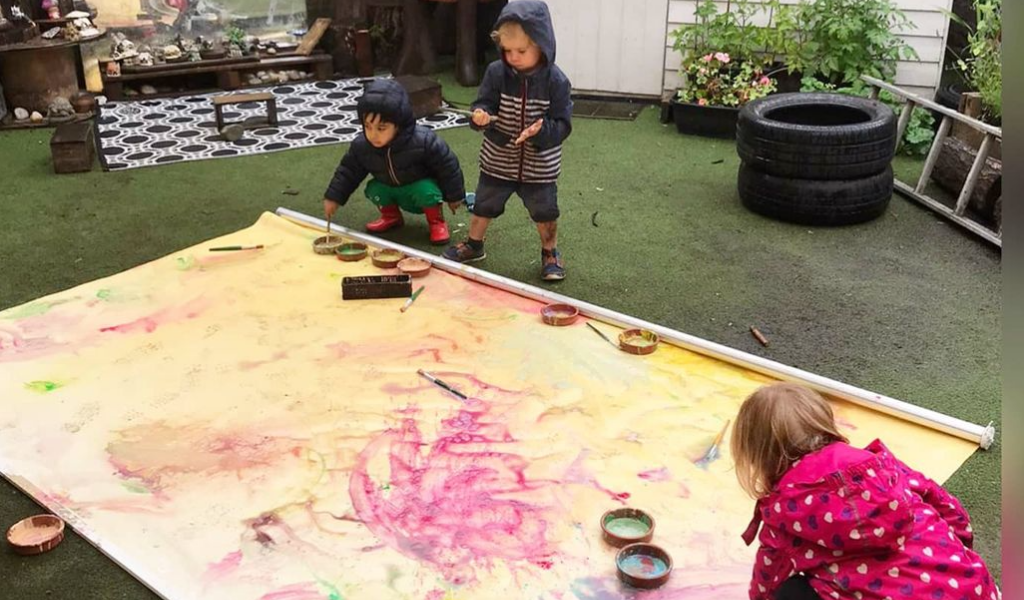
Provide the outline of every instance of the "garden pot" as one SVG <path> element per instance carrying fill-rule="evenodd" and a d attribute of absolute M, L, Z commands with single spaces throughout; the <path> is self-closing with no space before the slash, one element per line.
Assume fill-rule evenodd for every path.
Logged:
<path fill-rule="evenodd" d="M 738 107 L 712 106 L 703 106 L 693 103 L 683 103 L 673 99 L 672 106 L 672 113 L 679 133 L 707 137 L 726 138 L 730 139 L 735 138 L 737 121 L 740 110 Z"/>
<path fill-rule="evenodd" d="M 789 73 L 785 64 L 781 63 L 773 63 L 765 67 L 764 71 L 766 75 L 776 80 L 776 93 L 792 93 L 801 91 L 803 74 L 799 70 Z"/>

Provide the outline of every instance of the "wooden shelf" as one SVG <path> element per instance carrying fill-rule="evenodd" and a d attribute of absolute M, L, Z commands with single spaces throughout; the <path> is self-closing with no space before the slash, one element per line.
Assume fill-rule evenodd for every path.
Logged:
<path fill-rule="evenodd" d="M 216 86 L 197 81 L 196 88 L 178 92 L 133 96 L 131 99 L 170 97 L 222 90 L 228 91 L 245 87 L 265 86 L 270 84 L 262 83 L 257 86 L 250 86 L 245 81 L 245 74 L 263 70 L 277 70 L 304 67 L 312 72 L 312 77 L 303 81 L 330 79 L 333 72 L 333 58 L 325 53 L 315 53 L 308 56 L 294 55 L 274 56 L 243 61 L 236 59 L 218 59 L 193 62 L 165 64 L 153 67 L 143 67 L 144 71 L 125 72 L 118 76 L 106 75 L 106 61 L 101 61 L 100 70 L 105 94 L 109 100 L 125 100 L 124 85 L 129 82 L 139 86 L 148 84 L 158 87 L 164 79 L 216 75 Z"/>

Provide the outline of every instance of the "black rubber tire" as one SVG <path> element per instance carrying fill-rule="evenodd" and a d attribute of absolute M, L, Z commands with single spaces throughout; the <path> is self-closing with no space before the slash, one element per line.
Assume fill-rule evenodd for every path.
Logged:
<path fill-rule="evenodd" d="M 894 154 L 897 119 L 895 113 L 882 102 L 848 95 L 824 93 L 798 93 L 773 95 L 747 104 L 740 112 L 737 124 L 737 152 L 744 163 L 764 173 L 781 177 L 817 180 L 844 180 L 861 178 L 880 173 L 890 165 Z"/>
<path fill-rule="evenodd" d="M 826 181 L 785 178 L 767 174 L 741 164 L 738 177 L 738 192 L 744 206 L 758 214 L 783 221 L 807 225 L 839 226 L 866 222 L 881 216 L 889 205 L 893 192 L 893 170 L 888 166 L 880 173 L 859 179 Z"/>

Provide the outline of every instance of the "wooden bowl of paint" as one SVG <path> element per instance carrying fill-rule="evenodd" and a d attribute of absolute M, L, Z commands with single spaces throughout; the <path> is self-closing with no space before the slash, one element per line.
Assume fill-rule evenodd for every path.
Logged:
<path fill-rule="evenodd" d="M 353 262 L 362 260 L 368 255 L 368 248 L 366 244 L 355 242 L 341 244 L 336 248 L 335 253 L 340 261 Z"/>
<path fill-rule="evenodd" d="M 26 518 L 12 526 L 7 533 L 7 540 L 15 552 L 22 555 L 32 555 L 44 553 L 56 547 L 64 538 L 64 521 L 53 515 L 43 514 Z"/>
<path fill-rule="evenodd" d="M 622 547 L 641 542 L 649 542 L 653 537 L 655 522 L 654 518 L 644 511 L 633 508 L 620 508 L 607 511 L 601 518 L 601 527 L 605 541 L 615 547 Z"/>
<path fill-rule="evenodd" d="M 313 243 L 313 248 L 315 253 L 323 255 L 329 255 L 334 253 L 338 247 L 345 243 L 343 238 L 340 236 L 332 235 L 330 236 L 322 236 L 315 239 Z"/>
<path fill-rule="evenodd" d="M 579 315 L 579 311 L 576 307 L 562 303 L 554 303 L 544 306 L 541 310 L 541 314 L 543 322 L 549 325 L 558 326 L 566 326 L 575 322 Z"/>
<path fill-rule="evenodd" d="M 378 268 L 389 269 L 396 268 L 399 262 L 403 260 L 405 256 L 402 252 L 390 249 L 382 249 L 374 252 L 371 256 L 372 263 Z"/>
<path fill-rule="evenodd" d="M 429 261 L 422 259 L 413 257 L 409 257 L 402 260 L 397 263 L 397 267 L 404 273 L 414 277 L 424 277 L 430 272 L 432 265 Z"/>
<path fill-rule="evenodd" d="M 636 543 L 624 547 L 616 554 L 616 564 L 619 579 L 626 584 L 635 588 L 650 589 L 660 587 L 669 580 L 673 566 L 671 557 L 666 551 L 657 545 L 646 543 Z"/>
<path fill-rule="evenodd" d="M 659 336 L 655 333 L 651 331 L 643 329 L 630 329 L 619 334 L 619 345 L 622 350 L 629 353 L 639 355 L 644 355 L 653 353 L 657 348 L 660 342 Z"/>

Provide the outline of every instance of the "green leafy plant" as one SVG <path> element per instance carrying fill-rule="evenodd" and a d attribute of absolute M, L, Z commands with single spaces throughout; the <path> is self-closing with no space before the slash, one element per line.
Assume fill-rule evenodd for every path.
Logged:
<path fill-rule="evenodd" d="M 224 35 L 229 45 L 233 45 L 244 49 L 246 34 L 244 30 L 236 26 L 229 26 L 224 30 Z"/>
<path fill-rule="evenodd" d="M 760 67 L 749 61 L 735 65 L 729 55 L 723 52 L 710 52 L 702 56 L 688 59 L 684 66 L 683 71 L 686 77 L 686 83 L 677 95 L 679 102 L 694 103 L 701 105 L 738 107 L 750 101 L 766 96 L 777 89 L 775 80 L 764 75 Z"/>
<path fill-rule="evenodd" d="M 671 33 L 674 50 L 681 54 L 684 62 L 694 57 L 700 57 L 712 52 L 726 52 L 736 61 L 761 60 L 759 53 L 763 46 L 763 35 L 758 27 L 753 24 L 755 17 L 763 10 L 762 6 L 746 0 L 729 0 L 726 4 L 726 11 L 720 12 L 715 0 L 705 0 L 697 4 L 694 13 L 695 23 L 682 25 Z"/>
<path fill-rule="evenodd" d="M 854 82 L 862 75 L 870 75 L 877 78 L 891 80 L 895 73 L 897 61 L 901 59 L 917 59 L 917 52 L 897 36 L 897 32 L 915 27 L 892 0 L 815 0 L 801 9 L 801 16 L 814 44 L 814 59 L 819 71 L 834 83 Z"/>
<path fill-rule="evenodd" d="M 910 156 L 923 156 L 927 155 L 935 135 L 935 120 L 930 112 L 917 106 L 912 112 L 900 146 L 900 153 Z M 869 97 L 871 89 L 862 80 L 858 80 L 851 86 L 838 87 L 834 84 L 822 82 L 816 78 L 808 76 L 803 78 L 801 91 L 806 92 L 824 91 L 863 97 Z M 878 100 L 890 107 L 897 115 L 902 109 L 902 102 L 884 89 L 879 95 Z"/>
<path fill-rule="evenodd" d="M 968 35 L 968 57 L 959 57 L 956 63 L 958 69 L 972 88 L 981 94 L 982 100 L 988 120 L 1001 121 L 1002 87 L 1001 49 L 1001 0 L 975 0 L 974 4 L 976 15 L 977 25 Z M 947 11 L 950 17 L 969 29 L 960 17 Z"/>
<path fill-rule="evenodd" d="M 789 73 L 809 71 L 816 68 L 816 53 L 819 45 L 813 40 L 811 31 L 806 22 L 807 0 L 801 0 L 796 4 L 785 4 L 778 0 L 768 0 L 763 4 L 770 14 L 767 26 L 759 29 L 759 38 L 762 51 L 767 58 L 766 63 L 784 63 Z"/>

